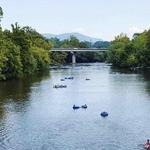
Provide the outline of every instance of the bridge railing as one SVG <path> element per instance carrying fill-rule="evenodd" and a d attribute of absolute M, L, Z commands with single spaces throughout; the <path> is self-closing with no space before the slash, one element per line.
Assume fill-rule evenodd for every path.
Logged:
<path fill-rule="evenodd" d="M 84 52 L 88 51 L 92 51 L 90 52 L 94 51 L 92 52 L 97 51 L 104 51 L 102 52 L 109 50 L 106 48 L 54 48 L 49 51 L 67 51 L 65 52 L 70 51 L 86 51 Z"/>

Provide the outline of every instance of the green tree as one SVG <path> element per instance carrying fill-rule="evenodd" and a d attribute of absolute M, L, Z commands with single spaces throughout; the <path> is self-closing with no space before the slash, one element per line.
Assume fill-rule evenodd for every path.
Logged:
<path fill-rule="evenodd" d="M 92 46 L 92 47 L 97 48 L 108 48 L 110 46 L 110 42 L 106 41 L 99 41 L 95 42 Z"/>
<path fill-rule="evenodd" d="M 146 65 L 145 60 L 145 56 L 144 56 L 146 51 L 147 51 L 146 41 L 147 37 L 146 36 L 146 32 L 144 32 L 140 34 L 136 34 L 138 35 L 133 37 L 135 38 L 132 40 L 133 46 L 135 50 L 137 60 L 139 68 L 140 67 L 145 67 Z"/>
<path fill-rule="evenodd" d="M 62 64 L 66 63 L 67 55 L 67 53 L 65 52 L 54 52 L 50 54 L 52 55 L 51 56 L 52 64 Z"/>
<path fill-rule="evenodd" d="M 18 45 L 20 47 L 21 61 L 22 59 L 23 69 L 23 73 L 26 74 L 33 74 L 36 70 L 37 66 L 36 61 L 32 54 L 31 47 L 31 42 L 28 37 L 24 30 L 16 23 L 15 25 L 12 25 L 12 39 L 16 45 Z"/>
<path fill-rule="evenodd" d="M 149 30 L 144 32 L 143 34 L 146 34 L 146 48 L 144 50 L 143 55 L 144 59 L 143 62 L 142 67 L 146 68 L 150 68 L 150 28 Z"/>
<path fill-rule="evenodd" d="M 1 27 L 1 20 L 3 16 L 3 10 L 1 6 L 0 9 L 0 29 Z"/>
<path fill-rule="evenodd" d="M 19 47 L 14 44 L 11 40 L 12 39 L 7 38 L 7 37 L 1 30 L 0 33 L 0 80 L 6 80 L 7 78 L 11 78 L 18 77 L 22 76 L 22 66 L 20 54 L 20 50 Z"/>
<path fill-rule="evenodd" d="M 43 38 L 44 37 L 30 27 L 20 27 L 17 23 L 14 25 L 12 25 L 12 31 L 7 30 L 3 31 L 0 28 L 0 80 L 5 80 L 11 78 L 19 78 L 25 75 L 31 75 L 38 71 L 48 68 L 48 67 L 50 63 L 50 55 L 49 51 L 51 47 L 51 44 L 47 40 Z"/>
<path fill-rule="evenodd" d="M 71 46 L 70 45 L 70 41 L 67 39 L 66 39 L 62 41 L 60 47 L 63 48 L 70 48 Z"/>
<path fill-rule="evenodd" d="M 70 47 L 77 48 L 79 47 L 79 41 L 75 36 L 71 36 L 70 39 Z"/>
<path fill-rule="evenodd" d="M 56 48 L 60 48 L 61 46 L 61 41 L 57 38 L 52 38 L 50 39 L 49 40 L 49 41 L 52 47 Z"/>
<path fill-rule="evenodd" d="M 112 63 L 114 66 L 123 67 L 130 67 L 135 66 L 137 62 L 136 61 L 135 57 L 134 50 L 133 46 L 129 38 L 124 34 L 121 34 L 116 37 L 115 36 L 115 40 L 111 42 L 111 46 L 109 47 L 108 56 L 108 62 Z M 130 62 L 131 60 L 131 64 Z"/>
<path fill-rule="evenodd" d="M 38 33 L 33 29 L 29 27 L 25 27 L 21 28 L 17 23 L 14 25 L 12 25 L 12 38 L 15 44 L 19 46 L 20 48 L 21 57 L 23 66 L 23 70 L 24 74 L 32 74 L 36 71 L 43 69 L 42 67 L 46 68 L 50 63 L 50 58 L 47 58 L 48 54 L 49 56 L 49 51 L 51 47 L 50 43 L 46 40 Z M 41 60 L 43 59 L 44 59 L 42 63 Z"/>
<path fill-rule="evenodd" d="M 82 42 L 79 43 L 79 48 L 90 48 L 91 47 L 91 43 L 86 41 Z"/>
<path fill-rule="evenodd" d="M 50 61 L 48 52 L 45 52 L 45 49 L 36 47 L 32 47 L 33 58 L 34 57 L 35 58 L 37 66 L 36 70 L 39 70 L 37 71 L 42 70 L 48 68 L 48 64 L 50 64 Z"/>

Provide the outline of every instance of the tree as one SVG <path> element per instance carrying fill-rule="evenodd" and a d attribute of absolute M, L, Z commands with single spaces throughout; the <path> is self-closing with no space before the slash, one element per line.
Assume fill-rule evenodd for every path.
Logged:
<path fill-rule="evenodd" d="M 80 42 L 79 45 L 80 48 L 90 48 L 91 47 L 91 43 L 87 41 L 83 41 L 85 42 Z"/>
<path fill-rule="evenodd" d="M 6 30 L 4 31 L 0 30 L 0 80 L 5 80 L 11 78 L 19 78 L 25 75 L 31 75 L 41 70 L 48 68 L 48 67 L 50 63 L 50 56 L 49 51 L 51 47 L 51 44 L 47 40 L 43 38 L 43 36 L 30 27 L 20 27 L 17 22 L 16 24 L 12 25 L 12 31 Z"/>
<path fill-rule="evenodd" d="M 0 80 L 4 80 L 8 78 L 10 78 L 22 76 L 22 65 L 21 60 L 19 47 L 12 42 L 10 38 L 8 38 L 1 30 L 0 33 Z"/>
<path fill-rule="evenodd" d="M 57 48 L 59 48 L 61 45 L 61 41 L 57 38 L 53 38 L 49 39 L 50 44 L 51 42 L 52 47 Z"/>
<path fill-rule="evenodd" d="M 15 25 L 12 25 L 12 38 L 15 44 L 19 46 L 20 48 L 20 52 L 23 66 L 23 70 L 24 74 L 32 74 L 36 71 L 38 71 L 44 68 L 48 67 L 48 66 L 50 63 L 49 51 L 51 47 L 50 43 L 46 40 L 45 40 L 43 36 L 30 27 L 27 26 L 22 28 L 16 23 Z M 43 58 L 43 62 L 42 60 Z"/>
<path fill-rule="evenodd" d="M 147 32 L 143 32 L 143 33 L 137 35 L 139 36 L 134 36 L 134 39 L 132 41 L 133 46 L 135 50 L 137 60 L 138 64 L 138 67 L 145 67 L 146 66 L 145 62 L 146 56 L 144 56 L 146 51 L 147 51 L 146 40 L 147 42 L 146 38 L 147 40 L 146 33 Z"/>
<path fill-rule="evenodd" d="M 149 50 L 150 50 L 150 28 L 146 33 L 147 40 L 146 41 L 146 45 Z"/>
<path fill-rule="evenodd" d="M 3 10 L 1 6 L 0 9 L 0 19 L 3 15 Z"/>
<path fill-rule="evenodd" d="M 122 34 L 116 37 L 114 41 L 112 41 L 111 45 L 109 49 L 110 49 L 108 53 L 108 61 L 114 65 L 114 66 L 121 67 L 126 67 L 130 68 L 135 67 L 139 67 L 144 69 L 146 68 L 150 68 L 149 65 L 150 67 L 150 30 L 146 31 L 145 31 L 142 33 L 134 34 L 132 41 L 129 40 L 128 37 Z"/>
<path fill-rule="evenodd" d="M 97 48 L 108 48 L 110 46 L 110 42 L 104 41 L 98 41 L 94 43 L 92 47 Z"/>
<path fill-rule="evenodd" d="M 69 43 L 70 41 L 70 47 L 76 48 L 79 47 L 79 41 L 75 36 L 71 36 L 70 39 Z"/>
<path fill-rule="evenodd" d="M 3 10 L 1 6 L 0 9 L 0 24 L 1 22 L 1 20 L 3 16 Z M 0 25 L 1 28 L 1 24 Z"/>
<path fill-rule="evenodd" d="M 51 53 L 52 64 L 62 64 L 66 63 L 67 55 L 67 53 L 65 52 L 55 52 Z"/>
<path fill-rule="evenodd" d="M 136 57 L 134 51 L 133 45 L 128 37 L 125 34 L 121 34 L 116 37 L 115 36 L 115 40 L 111 42 L 111 46 L 109 47 L 108 56 L 108 62 L 112 63 L 114 66 L 121 67 L 131 67 L 136 65 L 137 63 L 137 61 L 135 57 Z"/>

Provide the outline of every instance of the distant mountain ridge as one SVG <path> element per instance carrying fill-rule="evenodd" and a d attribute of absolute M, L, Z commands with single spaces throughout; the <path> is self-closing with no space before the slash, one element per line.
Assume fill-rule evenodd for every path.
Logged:
<path fill-rule="evenodd" d="M 69 39 L 70 39 L 71 36 L 74 36 L 80 40 L 78 41 L 86 41 L 94 43 L 98 41 L 102 41 L 102 39 L 95 38 L 78 33 L 74 32 L 73 32 L 71 33 L 66 33 L 57 35 L 48 33 L 43 34 L 44 37 L 48 39 L 53 38 L 57 38 L 62 41 L 62 40 Z"/>

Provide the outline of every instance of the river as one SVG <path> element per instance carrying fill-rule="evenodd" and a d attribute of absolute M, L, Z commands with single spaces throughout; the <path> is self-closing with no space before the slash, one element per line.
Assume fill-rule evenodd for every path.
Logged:
<path fill-rule="evenodd" d="M 78 64 L 75 66 L 68 65 L 58 69 L 51 69 L 49 74 L 39 75 L 20 80 L 12 80 L 4 82 L 0 82 L 0 150 L 143 150 L 143 144 L 147 138 L 150 138 L 150 74 L 133 73 L 125 71 L 121 71 L 113 69 L 109 65 L 102 63 L 96 63 L 92 64 Z M 80 105 L 87 104 L 88 108 L 86 110 L 82 109 L 74 110 L 72 108 L 73 104 Z M 61 89 L 56 89 L 52 87 L 56 84 L 63 84 L 67 85 L 67 88 Z M 99 115 L 102 111 L 106 111 L 110 114 L 107 118 L 103 118 Z M 67 76 L 73 76 L 75 80 L 70 80 L 60 81 L 60 79 Z M 92 79 L 88 81 L 84 80 L 87 78 Z"/>

